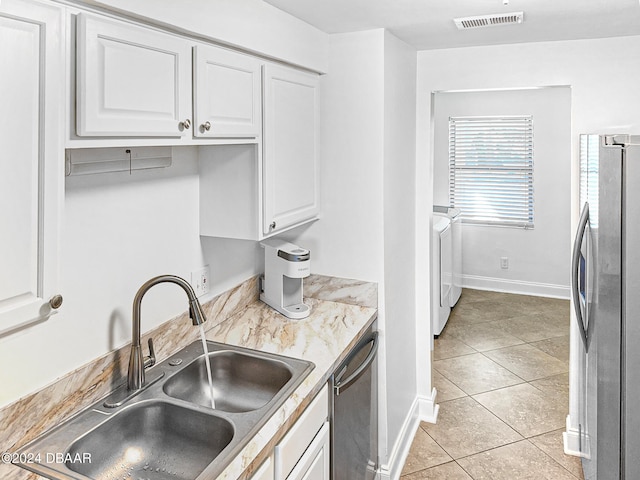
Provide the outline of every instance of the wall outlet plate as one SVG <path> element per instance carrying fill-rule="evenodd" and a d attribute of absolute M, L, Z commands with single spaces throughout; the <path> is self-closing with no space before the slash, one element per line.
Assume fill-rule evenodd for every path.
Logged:
<path fill-rule="evenodd" d="M 500 265 L 502 269 L 508 269 L 509 267 L 509 258 L 507 257 L 501 257 L 500 260 Z"/>
<path fill-rule="evenodd" d="M 197 297 L 201 297 L 209 292 L 209 266 L 207 265 L 191 272 L 191 284 L 195 292 Z"/>

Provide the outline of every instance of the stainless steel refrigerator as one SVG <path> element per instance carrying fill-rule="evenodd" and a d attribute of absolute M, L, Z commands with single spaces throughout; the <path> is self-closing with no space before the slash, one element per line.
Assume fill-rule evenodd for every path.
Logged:
<path fill-rule="evenodd" d="M 585 480 L 640 479 L 640 136 L 626 135 L 581 135 L 581 160 L 580 200 L 582 210 L 573 250 L 572 277 L 573 300 L 581 338 L 579 372 L 580 385 L 579 398 L 580 445 Z"/>

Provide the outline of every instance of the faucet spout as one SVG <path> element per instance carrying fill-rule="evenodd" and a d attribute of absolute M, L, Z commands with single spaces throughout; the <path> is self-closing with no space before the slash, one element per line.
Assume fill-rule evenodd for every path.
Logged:
<path fill-rule="evenodd" d="M 190 301 L 190 317 L 194 326 L 198 326 L 203 324 L 207 319 L 197 298 Z"/>
<path fill-rule="evenodd" d="M 132 327 L 132 340 L 129 364 L 127 384 L 130 391 L 138 390 L 144 386 L 145 380 L 145 367 L 153 365 L 152 361 L 146 363 L 142 353 L 141 340 L 141 305 L 143 297 L 150 288 L 160 283 L 174 283 L 181 287 L 187 295 L 189 303 L 189 312 L 193 325 L 197 326 L 202 324 L 206 321 L 206 317 L 192 287 L 187 281 L 180 277 L 172 275 L 162 275 L 153 278 L 143 284 L 135 295 L 133 304 Z"/>

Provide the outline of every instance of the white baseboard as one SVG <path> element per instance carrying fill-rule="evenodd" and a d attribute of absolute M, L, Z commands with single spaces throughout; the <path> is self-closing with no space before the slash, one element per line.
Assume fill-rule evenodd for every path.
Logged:
<path fill-rule="evenodd" d="M 416 397 L 408 414 L 403 424 L 402 428 L 389 457 L 387 464 L 380 466 L 380 480 L 398 480 L 407 457 L 414 438 L 421 421 L 435 423 L 439 410 L 439 406 L 435 402 L 437 392 L 434 387 L 430 397 L 422 396 Z"/>
<path fill-rule="evenodd" d="M 418 402 L 419 413 L 419 417 L 420 421 L 424 421 L 430 423 L 436 423 L 440 405 L 436 404 L 437 390 L 433 387 L 430 397 L 422 396 L 418 396 L 417 400 Z"/>
<path fill-rule="evenodd" d="M 509 293 L 548 297 L 566 299 L 570 299 L 570 287 L 562 285 L 540 283 L 506 279 L 468 275 L 462 275 L 462 283 L 464 288 L 468 288 L 482 290 L 488 290 Z"/>
<path fill-rule="evenodd" d="M 566 430 L 563 434 L 564 454 L 581 457 L 590 458 L 590 448 L 588 436 L 583 436 L 582 442 L 585 442 L 581 452 L 580 443 L 580 431 L 571 426 L 570 416 L 567 414 L 566 423 Z"/>
<path fill-rule="evenodd" d="M 398 480 L 407 457 L 414 437 L 419 427 L 420 420 L 419 415 L 419 402 L 417 397 L 414 401 L 410 410 L 404 421 L 399 435 L 392 450 L 387 463 L 380 466 L 380 480 Z"/>

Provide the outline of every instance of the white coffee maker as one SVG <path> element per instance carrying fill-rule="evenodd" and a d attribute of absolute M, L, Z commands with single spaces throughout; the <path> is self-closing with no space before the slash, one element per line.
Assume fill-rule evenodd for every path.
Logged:
<path fill-rule="evenodd" d="M 265 250 L 265 271 L 260 299 L 287 317 L 294 319 L 306 318 L 310 313 L 310 307 L 303 303 L 303 278 L 310 275 L 310 252 L 296 245 L 277 239 L 269 239 L 260 243 Z"/>

